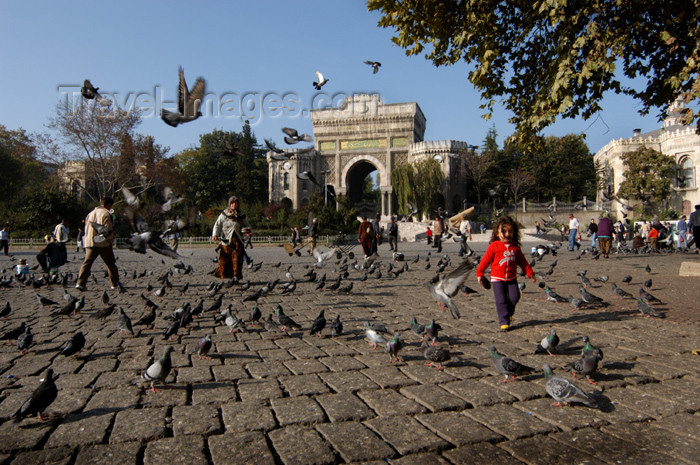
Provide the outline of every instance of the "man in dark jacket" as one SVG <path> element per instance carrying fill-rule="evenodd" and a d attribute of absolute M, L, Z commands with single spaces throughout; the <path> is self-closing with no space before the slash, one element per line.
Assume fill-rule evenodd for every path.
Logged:
<path fill-rule="evenodd" d="M 611 246 L 612 240 L 613 227 L 612 222 L 610 218 L 605 216 L 599 220 L 597 227 L 597 237 L 600 249 L 602 254 L 604 258 L 609 258 L 609 254 Z"/>

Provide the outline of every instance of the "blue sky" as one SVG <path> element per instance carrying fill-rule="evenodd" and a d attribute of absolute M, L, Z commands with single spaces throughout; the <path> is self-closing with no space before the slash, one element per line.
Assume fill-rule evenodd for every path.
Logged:
<path fill-rule="evenodd" d="M 0 84 L 6 92 L 0 109 L 0 123 L 11 129 L 21 127 L 30 132 L 44 132 L 59 99 L 77 90 L 86 77 L 106 95 L 131 105 L 138 95 L 138 104 L 147 111 L 138 132 L 154 136 L 159 144 L 170 147 L 170 154 L 198 144 L 199 136 L 215 129 L 241 131 L 242 121 L 237 101 L 243 98 L 258 142 L 268 137 L 283 145 L 280 127 L 291 126 L 305 132 L 311 132 L 310 118 L 299 112 L 260 112 L 263 95 L 268 108 L 277 106 L 274 100 L 294 99 L 297 109 L 325 104 L 328 99 L 362 92 L 379 94 L 386 103 L 418 102 L 427 119 L 426 140 L 456 139 L 480 146 L 488 129 L 494 124 L 500 140 L 514 132 L 505 109 L 498 109 L 491 121 L 482 120 L 479 96 L 467 80 L 468 66 L 463 63 L 449 67 L 436 68 L 422 57 L 406 57 L 404 51 L 391 43 L 392 30 L 376 27 L 380 14 L 368 12 L 363 1 L 261 1 L 255 2 L 213 1 L 189 2 L 12 1 L 0 0 Z M 641 117 L 636 112 L 640 104 L 624 96 L 606 95 L 601 116 L 604 122 L 563 120 L 545 132 L 557 136 L 585 131 L 589 147 L 593 153 L 612 139 L 631 136 L 635 127 L 645 132 L 660 127 L 655 115 Z M 220 111 L 174 129 L 159 120 L 161 100 L 166 100 L 166 108 L 175 106 L 178 67 L 182 65 L 189 86 L 200 76 L 205 77 L 212 101 L 218 101 Z M 330 80 L 318 96 L 311 84 L 318 69 Z M 374 76 L 364 60 L 381 61 L 381 71 Z"/>

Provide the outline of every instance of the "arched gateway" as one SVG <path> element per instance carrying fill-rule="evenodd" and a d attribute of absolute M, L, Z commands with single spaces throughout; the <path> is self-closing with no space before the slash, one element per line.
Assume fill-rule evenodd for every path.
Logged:
<path fill-rule="evenodd" d="M 362 183 L 368 173 L 377 170 L 380 195 L 380 203 L 376 209 L 385 219 L 396 210 L 391 181 L 391 172 L 398 163 L 414 162 L 423 158 L 430 157 L 440 161 L 445 178 L 442 197 L 449 200 L 451 204 L 442 206 L 450 211 L 461 210 L 465 194 L 463 150 L 467 148 L 467 143 L 455 141 L 423 142 L 426 119 L 417 103 L 383 104 L 376 95 L 362 94 L 347 98 L 340 107 L 310 111 L 314 140 L 314 150 L 303 154 L 293 150 L 289 160 L 274 160 L 274 152 L 268 152 L 269 180 L 269 202 L 278 202 L 286 198 L 291 200 L 294 208 L 299 208 L 313 193 L 317 187 L 310 182 L 298 179 L 296 175 L 304 171 L 310 171 L 321 186 L 328 183 L 336 194 L 347 195 L 355 205 L 362 205 Z"/>

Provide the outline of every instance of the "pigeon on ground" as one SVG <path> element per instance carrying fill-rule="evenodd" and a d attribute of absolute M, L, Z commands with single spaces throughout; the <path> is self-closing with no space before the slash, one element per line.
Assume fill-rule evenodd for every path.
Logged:
<path fill-rule="evenodd" d="M 44 308 L 48 306 L 54 306 L 59 305 L 58 303 L 48 298 L 42 296 L 38 293 L 36 293 L 36 297 L 43 309 Z"/>
<path fill-rule="evenodd" d="M 315 72 L 317 79 L 318 80 L 313 82 L 313 87 L 317 90 L 321 90 L 321 88 L 330 80 L 324 77 L 317 69 Z"/>
<path fill-rule="evenodd" d="M 420 347 L 423 348 L 423 356 L 427 361 L 426 366 L 435 367 L 438 371 L 443 369 L 442 363 L 450 360 L 451 356 L 450 352 L 442 347 L 436 346 L 432 346 L 428 345 L 424 340 Z"/>
<path fill-rule="evenodd" d="M 264 327 L 266 331 L 271 332 L 277 332 L 281 331 L 281 328 L 279 324 L 273 320 L 273 316 L 271 312 L 267 318 L 264 322 Z"/>
<path fill-rule="evenodd" d="M 282 293 L 283 294 L 289 294 L 293 293 L 296 289 L 297 288 L 296 281 L 297 280 L 292 280 L 287 286 L 283 288 Z"/>
<path fill-rule="evenodd" d="M 0 340 L 5 340 L 8 342 L 5 344 L 11 344 L 11 340 L 16 339 L 25 332 L 26 326 L 26 322 L 21 322 L 20 325 L 14 328 L 7 331 L 0 336 Z"/>
<path fill-rule="evenodd" d="M 249 318 L 248 322 L 251 322 L 253 327 L 254 325 L 255 327 L 255 323 L 261 319 L 262 315 L 262 314 L 258 306 L 256 305 L 251 309 Z"/>
<path fill-rule="evenodd" d="M 497 352 L 495 346 L 491 345 L 487 347 L 491 354 L 494 368 L 500 373 L 505 374 L 505 379 L 501 382 L 506 383 L 510 375 L 514 380 L 516 376 L 524 375 L 533 372 L 533 368 L 521 364 Z"/>
<path fill-rule="evenodd" d="M 30 416 L 37 415 L 41 421 L 45 420 L 43 413 L 51 404 L 56 399 L 58 391 L 53 379 L 53 369 L 48 369 L 45 374 L 39 385 L 31 395 L 13 415 L 12 418 L 15 423 L 21 422 L 25 417 Z"/>
<path fill-rule="evenodd" d="M 430 323 L 425 326 L 425 335 L 427 339 L 431 340 L 431 345 L 436 345 L 439 332 L 442 328 L 438 323 L 437 324 L 433 318 Z"/>
<path fill-rule="evenodd" d="M 632 279 L 632 276 L 630 275 L 626 275 L 622 280 L 623 283 L 630 283 Z"/>
<path fill-rule="evenodd" d="M 73 297 L 73 299 L 68 302 L 65 306 L 55 312 L 52 313 L 52 316 L 64 315 L 69 315 L 75 311 L 75 306 L 79 299 Z"/>
<path fill-rule="evenodd" d="M 645 270 L 649 275 L 651 272 L 651 267 L 647 264 L 645 268 Z"/>
<path fill-rule="evenodd" d="M 118 310 L 117 320 L 117 324 L 118 330 L 122 333 L 127 334 L 134 335 L 131 319 L 120 306 Z"/>
<path fill-rule="evenodd" d="M 617 297 L 625 299 L 634 299 L 634 296 L 628 292 L 618 287 L 615 283 L 611 283 L 611 285 L 613 292 Z"/>
<path fill-rule="evenodd" d="M 204 310 L 204 313 L 215 312 L 219 310 L 221 308 L 222 304 L 223 294 L 222 294 L 208 307 Z"/>
<path fill-rule="evenodd" d="M 372 67 L 373 69 L 373 74 L 377 74 L 378 71 L 381 66 L 381 63 L 379 62 L 369 60 L 365 60 L 364 63 Z"/>
<path fill-rule="evenodd" d="M 148 330 L 152 329 L 154 325 L 156 319 L 156 315 L 155 308 L 151 307 L 146 307 L 143 314 L 139 319 L 134 325 L 138 326 L 139 325 L 145 325 Z"/>
<path fill-rule="evenodd" d="M 101 298 L 102 302 L 105 306 L 109 305 L 110 298 L 106 290 L 104 290 Z"/>
<path fill-rule="evenodd" d="M 547 353 L 552 356 L 554 356 L 556 352 L 556 348 L 560 341 L 555 329 L 552 329 L 550 333 L 540 341 L 535 351 L 535 354 L 543 353 Z"/>
<path fill-rule="evenodd" d="M 206 83 L 203 78 L 199 77 L 190 91 L 187 86 L 182 67 L 179 67 L 179 74 L 178 97 L 178 112 L 172 112 L 162 108 L 161 117 L 165 123 L 176 128 L 179 124 L 192 121 L 203 115 L 200 110 L 205 91 Z"/>
<path fill-rule="evenodd" d="M 33 342 L 33 335 L 31 331 L 31 327 L 26 324 L 24 332 L 17 337 L 17 348 L 23 353 L 21 354 L 26 354 L 31 346 Z"/>
<path fill-rule="evenodd" d="M 593 279 L 598 282 L 605 283 L 609 280 L 609 276 L 605 275 L 602 276 L 594 278 Z"/>
<path fill-rule="evenodd" d="M 200 339 L 199 338 L 198 345 L 197 354 L 201 361 L 203 356 L 207 359 L 212 358 L 207 355 L 210 350 L 212 346 L 212 341 L 210 335 L 206 335 Z"/>
<path fill-rule="evenodd" d="M 587 304 L 592 305 L 606 305 L 602 298 L 596 296 L 588 292 L 584 287 L 580 287 L 580 291 L 582 296 L 582 300 Z"/>
<path fill-rule="evenodd" d="M 336 291 L 339 293 L 343 293 L 348 294 L 352 291 L 353 287 L 353 282 L 351 282 L 346 285 L 346 286 L 341 287 Z"/>
<path fill-rule="evenodd" d="M 411 331 L 419 336 L 423 339 L 425 335 L 425 325 L 419 324 L 418 325 L 417 318 L 413 317 L 410 323 L 410 325 Z"/>
<path fill-rule="evenodd" d="M 170 341 L 173 335 L 177 335 L 178 332 L 180 328 L 181 324 L 179 319 L 170 322 L 163 332 L 163 339 L 166 340 Z"/>
<path fill-rule="evenodd" d="M 257 301 L 262 295 L 262 291 L 263 290 L 259 289 L 247 295 L 243 298 L 243 302 L 250 301 L 257 302 Z"/>
<path fill-rule="evenodd" d="M 469 258 L 462 262 L 460 266 L 448 274 L 441 278 L 437 285 L 427 285 L 430 293 L 434 300 L 440 304 L 443 310 L 448 306 L 454 319 L 460 319 L 460 312 L 450 298 L 454 297 L 467 277 L 468 273 L 473 269 L 476 263 L 473 259 Z"/>
<path fill-rule="evenodd" d="M 571 371 L 575 380 L 577 374 L 586 376 L 590 384 L 596 384 L 596 382 L 591 379 L 591 375 L 597 370 L 598 361 L 602 359 L 602 355 L 599 351 L 596 350 L 587 352 L 579 359 L 573 362 L 567 363 L 562 367 L 568 371 Z"/>
<path fill-rule="evenodd" d="M 164 350 L 162 357 L 151 365 L 149 367 L 142 375 L 142 379 L 150 383 L 151 389 L 154 392 L 160 392 L 153 386 L 157 382 L 164 383 L 171 370 L 172 366 L 171 356 L 170 355 L 174 350 L 173 346 L 167 346 Z"/>
<path fill-rule="evenodd" d="M 7 316 L 9 316 L 11 312 L 11 306 L 9 300 L 4 307 L 0 310 L 0 317 L 2 317 L 5 321 L 7 318 Z"/>
<path fill-rule="evenodd" d="M 400 333 L 395 333 L 390 341 L 387 342 L 385 346 L 385 352 L 389 354 L 389 362 L 392 363 L 395 361 L 403 361 L 399 355 L 398 356 L 399 351 L 403 348 L 404 344 L 400 339 Z"/>
<path fill-rule="evenodd" d="M 325 328 L 327 322 L 325 316 L 325 310 L 321 309 L 319 314 L 314 320 L 311 327 L 310 334 L 311 335 L 318 333 L 319 337 L 321 335 L 321 331 Z"/>
<path fill-rule="evenodd" d="M 651 316 L 659 318 L 664 318 L 663 314 L 657 312 L 652 306 L 647 303 L 640 297 L 636 300 L 638 300 L 638 309 L 641 315 L 645 317 Z"/>
<path fill-rule="evenodd" d="M 74 355 L 84 348 L 86 341 L 84 336 L 82 332 L 77 332 L 65 343 L 60 352 L 60 355 L 69 356 Z"/>
<path fill-rule="evenodd" d="M 89 79 L 85 79 L 83 86 L 80 88 L 82 97 L 88 100 L 93 100 L 93 99 L 102 105 L 107 106 L 111 103 L 109 99 L 104 98 L 98 91 L 100 87 L 94 87 L 91 83 Z"/>
<path fill-rule="evenodd" d="M 365 330 L 365 334 L 367 338 L 370 342 L 369 343 L 375 351 L 378 344 L 386 344 L 388 341 L 380 334 L 374 329 L 370 326 L 369 322 L 365 322 L 364 326 Z"/>
<path fill-rule="evenodd" d="M 287 328 L 300 329 L 302 327 L 291 318 L 285 314 L 282 307 L 278 304 L 275 310 L 277 321 L 280 325 L 282 327 L 282 331 L 286 331 Z"/>
<path fill-rule="evenodd" d="M 547 286 L 546 285 L 544 289 L 547 296 L 547 301 L 550 302 L 559 303 L 563 303 L 568 302 L 568 300 L 558 294 Z"/>
<path fill-rule="evenodd" d="M 547 380 L 546 385 L 546 392 L 558 402 L 552 405 L 558 407 L 564 405 L 569 405 L 572 403 L 580 403 L 593 408 L 597 407 L 595 400 L 584 392 L 574 384 L 562 377 L 553 375 L 551 367 L 547 363 L 543 367 L 545 379 Z"/>
<path fill-rule="evenodd" d="M 92 317 L 105 319 L 113 313 L 117 306 L 117 304 L 113 303 L 108 306 L 104 307 L 93 314 Z"/>
<path fill-rule="evenodd" d="M 231 313 L 231 307 L 229 307 L 226 312 L 225 319 L 224 321 L 228 328 L 230 333 L 237 332 L 245 332 L 246 330 L 245 326 L 243 321 L 236 316 Z"/>
<path fill-rule="evenodd" d="M 644 287 L 648 289 L 650 289 L 652 286 L 652 278 L 650 278 L 644 282 Z"/>
<path fill-rule="evenodd" d="M 343 325 L 341 321 L 340 320 L 340 316 L 341 315 L 337 314 L 336 319 L 331 322 L 329 327 L 331 333 L 331 337 L 336 337 L 342 334 L 343 330 Z"/>
<path fill-rule="evenodd" d="M 659 299 L 647 292 L 641 287 L 639 289 L 639 297 L 647 303 L 651 304 L 652 303 L 662 304 L 662 303 Z"/>
<path fill-rule="evenodd" d="M 585 357 L 588 354 L 594 352 L 598 354 L 599 360 L 603 360 L 603 353 L 601 349 L 595 347 L 591 344 L 588 336 L 583 336 L 584 347 L 582 348 L 581 357 Z"/>

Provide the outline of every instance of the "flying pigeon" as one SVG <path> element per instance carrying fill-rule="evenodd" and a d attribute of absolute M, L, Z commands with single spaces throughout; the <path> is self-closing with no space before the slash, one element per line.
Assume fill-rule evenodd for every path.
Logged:
<path fill-rule="evenodd" d="M 157 382 L 165 383 L 165 381 L 171 370 L 172 366 L 171 356 L 170 355 L 174 350 L 173 346 L 167 346 L 164 350 L 163 356 L 151 365 L 149 367 L 142 375 L 143 380 L 150 382 L 151 390 L 154 392 L 158 392 L 153 385 Z"/>
<path fill-rule="evenodd" d="M 93 99 L 102 105 L 107 106 L 111 103 L 110 100 L 103 97 L 101 95 L 98 91 L 99 87 L 97 88 L 92 85 L 89 79 L 85 79 L 82 87 L 81 88 L 81 94 L 85 99 L 89 100 L 93 100 Z"/>
<path fill-rule="evenodd" d="M 200 109 L 205 91 L 206 83 L 203 78 L 199 77 L 190 91 L 185 81 L 184 72 L 181 66 L 179 72 L 178 101 L 178 112 L 172 112 L 162 108 L 161 117 L 165 123 L 176 128 L 179 124 L 192 121 L 203 115 L 201 114 Z"/>
<path fill-rule="evenodd" d="M 476 264 L 473 259 L 469 258 L 462 262 L 460 266 L 439 280 L 438 284 L 434 286 L 429 284 L 427 286 L 431 295 L 441 306 L 443 310 L 447 305 L 450 309 L 451 315 L 456 319 L 460 319 L 460 313 L 451 298 L 455 296 L 466 279 L 469 272 Z"/>
<path fill-rule="evenodd" d="M 580 403 L 593 408 L 597 407 L 595 400 L 584 392 L 574 384 L 562 377 L 553 375 L 552 370 L 547 363 L 543 367 L 545 379 L 547 380 L 546 385 L 546 392 L 557 401 L 553 406 L 569 405 L 572 403 Z"/>
<path fill-rule="evenodd" d="M 321 90 L 321 88 L 330 80 L 325 78 L 324 77 L 317 69 L 315 72 L 317 79 L 318 80 L 313 82 L 313 87 L 317 90 Z"/>
<path fill-rule="evenodd" d="M 535 354 L 543 353 L 545 352 L 552 356 L 555 355 L 557 346 L 560 340 L 557 334 L 555 329 L 552 329 L 550 333 L 540 341 L 535 351 Z"/>
<path fill-rule="evenodd" d="M 53 379 L 53 369 L 48 369 L 44 377 L 39 385 L 31 395 L 13 415 L 12 418 L 15 423 L 21 422 L 23 418 L 34 415 L 38 415 L 40 420 L 44 421 L 43 411 L 50 406 L 56 398 L 58 391 Z"/>
<path fill-rule="evenodd" d="M 497 352 L 495 346 L 491 345 L 487 347 L 491 354 L 494 368 L 500 373 L 505 375 L 505 379 L 501 382 L 506 383 L 510 375 L 513 377 L 526 374 L 533 372 L 533 368 L 521 364 Z"/>
<path fill-rule="evenodd" d="M 77 332 L 67 341 L 60 351 L 60 355 L 69 356 L 77 354 L 85 345 L 86 341 L 84 336 L 82 332 Z"/>
<path fill-rule="evenodd" d="M 167 201 L 161 205 L 161 210 L 165 212 L 170 211 L 174 206 L 178 204 L 184 200 L 184 198 L 176 196 L 171 188 L 167 186 L 165 186 L 162 191 L 163 198 Z M 187 223 L 183 221 L 182 226 L 175 226 L 174 229 L 168 228 L 168 234 L 184 229 Z"/>
<path fill-rule="evenodd" d="M 381 63 L 379 62 L 367 60 L 365 60 L 364 63 L 372 67 L 373 69 L 373 74 L 376 74 L 381 66 Z"/>
<path fill-rule="evenodd" d="M 287 127 L 283 127 L 282 130 L 287 136 L 284 139 L 287 144 L 292 145 L 302 141 L 307 142 L 312 142 L 312 137 L 307 134 L 299 134 L 297 130 L 292 128 Z"/>

